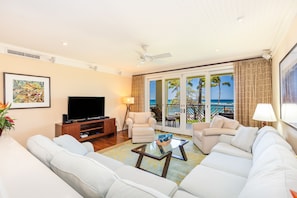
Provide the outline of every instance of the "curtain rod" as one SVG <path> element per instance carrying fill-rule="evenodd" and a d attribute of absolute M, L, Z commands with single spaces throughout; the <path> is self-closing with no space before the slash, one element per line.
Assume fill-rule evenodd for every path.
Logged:
<path fill-rule="evenodd" d="M 254 59 L 263 58 L 261 57 L 255 57 L 251 58 L 241 59 L 229 61 L 223 62 L 214 63 L 202 65 L 193 66 L 182 68 L 180 68 L 168 70 L 159 71 L 147 73 L 142 74 L 132 75 L 133 76 L 139 76 L 153 74 L 168 72 L 183 70 L 196 68 L 210 66 L 222 64 L 231 63 L 241 61 L 253 60 Z"/>

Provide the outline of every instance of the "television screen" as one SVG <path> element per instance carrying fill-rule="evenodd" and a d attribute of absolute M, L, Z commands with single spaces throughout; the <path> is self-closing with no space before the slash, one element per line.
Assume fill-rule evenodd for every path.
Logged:
<path fill-rule="evenodd" d="M 105 97 L 77 97 L 69 96 L 68 99 L 68 119 L 71 120 L 86 120 L 96 118 L 104 117 L 105 113 Z"/>

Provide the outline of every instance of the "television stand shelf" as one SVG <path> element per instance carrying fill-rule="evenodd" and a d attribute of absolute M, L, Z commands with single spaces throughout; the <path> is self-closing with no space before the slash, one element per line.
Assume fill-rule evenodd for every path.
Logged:
<path fill-rule="evenodd" d="M 89 120 L 90 121 L 74 122 L 69 124 L 57 123 L 55 125 L 55 135 L 56 137 L 64 134 L 68 134 L 76 138 L 77 140 L 81 142 L 108 135 L 113 133 L 116 134 L 116 131 L 115 118 L 107 118 L 109 119 Z"/>

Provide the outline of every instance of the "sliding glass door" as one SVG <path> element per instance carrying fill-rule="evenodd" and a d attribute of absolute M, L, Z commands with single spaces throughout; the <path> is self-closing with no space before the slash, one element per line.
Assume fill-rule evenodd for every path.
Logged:
<path fill-rule="evenodd" d="M 147 77 L 147 98 L 147 109 L 152 111 L 157 121 L 157 129 L 169 132 L 192 135 L 192 124 L 198 122 L 210 122 L 214 115 L 220 114 L 224 116 L 232 118 L 234 113 L 234 98 L 233 75 L 233 69 L 227 69 L 229 70 L 215 71 L 204 71 L 178 74 L 155 77 Z"/>

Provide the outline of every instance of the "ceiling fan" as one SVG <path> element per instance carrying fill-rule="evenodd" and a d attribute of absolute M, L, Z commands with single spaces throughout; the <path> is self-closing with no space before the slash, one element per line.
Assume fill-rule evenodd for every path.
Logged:
<path fill-rule="evenodd" d="M 143 45 L 145 44 L 141 45 L 142 50 L 143 48 L 143 53 L 139 53 L 140 55 L 140 63 L 143 64 L 147 62 L 151 62 L 157 59 L 163 58 L 167 58 L 172 56 L 171 53 L 164 53 L 160 54 L 152 55 L 147 52 L 148 45 Z"/>

